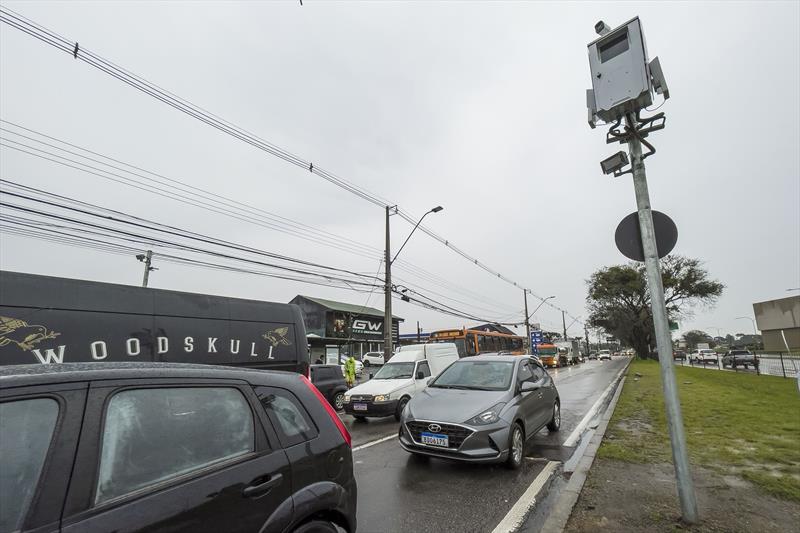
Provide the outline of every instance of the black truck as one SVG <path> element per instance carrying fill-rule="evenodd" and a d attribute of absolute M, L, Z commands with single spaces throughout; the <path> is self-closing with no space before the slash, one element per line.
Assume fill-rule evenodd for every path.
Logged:
<path fill-rule="evenodd" d="M 0 271 L 0 365 L 42 363 L 139 361 L 214 364 L 261 369 L 292 371 L 309 376 L 309 356 L 305 328 L 300 308 L 294 305 L 53 277 L 5 271 Z"/>

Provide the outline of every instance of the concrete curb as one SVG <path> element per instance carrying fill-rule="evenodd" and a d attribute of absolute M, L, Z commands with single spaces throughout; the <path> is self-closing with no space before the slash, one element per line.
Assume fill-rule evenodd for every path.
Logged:
<path fill-rule="evenodd" d="M 566 487 L 560 492 L 552 510 L 541 529 L 541 533 L 562 533 L 575 506 L 601 443 L 623 388 L 626 377 L 624 375 L 619 381 L 614 395 L 584 453 L 569 480 Z M 622 374 L 631 366 L 629 362 Z"/>

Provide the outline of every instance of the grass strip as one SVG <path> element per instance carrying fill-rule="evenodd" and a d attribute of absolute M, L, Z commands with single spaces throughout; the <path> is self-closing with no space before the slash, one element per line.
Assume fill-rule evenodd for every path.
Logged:
<path fill-rule="evenodd" d="M 788 500 L 800 501 L 800 395 L 795 379 L 685 367 L 675 367 L 691 463 L 708 467 L 720 473 L 742 477 L 769 493 Z M 667 432 L 659 365 L 656 361 L 635 360 L 629 368 L 628 376 L 599 454 L 600 457 L 638 463 L 654 463 L 671 462 L 671 449 Z"/>

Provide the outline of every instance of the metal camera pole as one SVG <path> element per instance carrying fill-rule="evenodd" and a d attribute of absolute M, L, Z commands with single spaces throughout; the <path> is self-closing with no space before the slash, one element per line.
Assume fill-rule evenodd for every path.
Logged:
<path fill-rule="evenodd" d="M 683 422 L 672 358 L 672 341 L 668 320 L 655 233 L 640 139 L 637 130 L 637 123 L 633 115 L 629 114 L 624 118 L 631 134 L 628 141 L 645 263 L 647 282 L 650 292 L 653 317 L 657 343 L 667 422 L 676 474 L 678 493 L 684 521 L 692 524 L 698 522 L 698 513 L 695 492 L 690 470 Z"/>

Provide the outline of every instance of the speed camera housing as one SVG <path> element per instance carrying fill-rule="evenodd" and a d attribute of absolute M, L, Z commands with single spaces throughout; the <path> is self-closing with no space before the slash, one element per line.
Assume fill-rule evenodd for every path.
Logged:
<path fill-rule="evenodd" d="M 587 45 L 592 79 L 594 106 L 589 105 L 590 111 L 594 111 L 597 117 L 607 122 L 621 118 L 627 113 L 634 112 L 652 104 L 652 88 L 646 48 L 640 20 L 636 17 Z"/>

